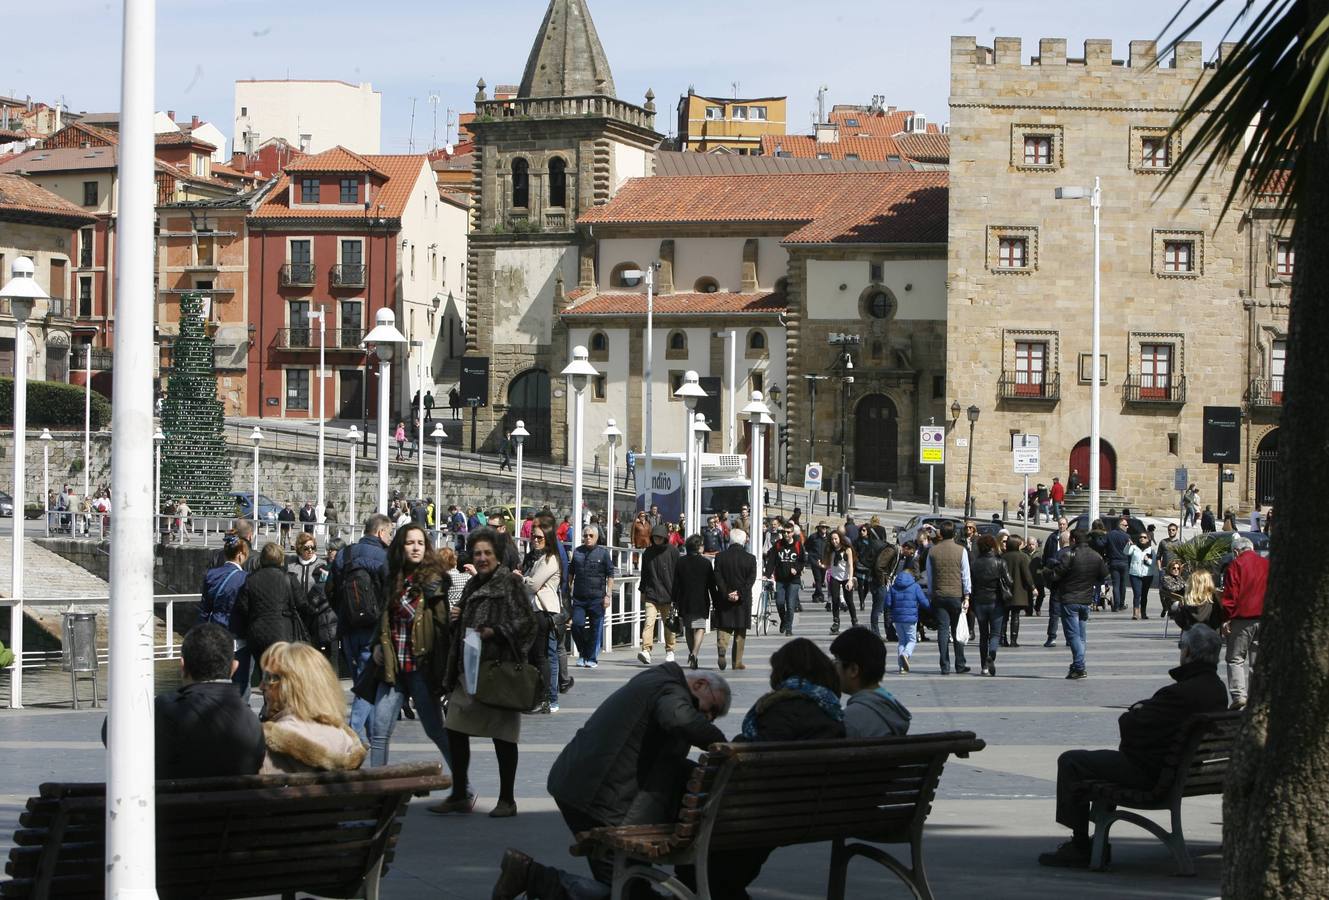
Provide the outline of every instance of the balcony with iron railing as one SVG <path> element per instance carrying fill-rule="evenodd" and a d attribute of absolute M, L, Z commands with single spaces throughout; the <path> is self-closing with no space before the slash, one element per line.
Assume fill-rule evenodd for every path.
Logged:
<path fill-rule="evenodd" d="M 304 326 L 279 329 L 274 342 L 274 349 L 293 351 L 318 351 L 320 338 L 317 327 Z M 352 350 L 360 352 L 365 331 L 361 328 L 329 329 L 324 336 L 324 347 L 327 352 Z"/>
<path fill-rule="evenodd" d="M 1166 376 L 1133 374 L 1128 376 L 1123 386 L 1123 400 L 1128 403 L 1147 405 L 1181 405 L 1186 402 L 1185 381 L 1184 376 Z"/>
<path fill-rule="evenodd" d="M 332 287 L 363 288 L 365 284 L 365 266 L 361 264 L 344 264 L 331 267 L 331 283 Z"/>
<path fill-rule="evenodd" d="M 1060 401 L 1060 374 L 1056 371 L 1040 373 L 1036 372 L 1003 370 L 999 383 L 999 399 L 1010 401 L 1024 401 L 1054 403 Z"/>
<path fill-rule="evenodd" d="M 106 371 L 113 368 L 113 348 L 94 347 L 90 348 L 86 345 L 77 345 L 71 348 L 70 368 L 74 370 L 82 370 L 86 368 L 88 363 L 87 354 L 91 349 L 91 369 L 95 371 Z"/>
<path fill-rule="evenodd" d="M 311 263 L 289 263 L 282 266 L 280 276 L 281 286 L 313 286 L 315 282 L 315 266 Z"/>
<path fill-rule="evenodd" d="M 74 305 L 71 299 L 62 297 L 50 297 L 47 302 L 46 319 L 56 318 L 69 319 L 74 318 Z"/>
<path fill-rule="evenodd" d="M 1281 375 L 1268 378 L 1261 378 L 1253 379 L 1250 383 L 1248 393 L 1248 401 L 1251 407 L 1276 409 L 1282 407 L 1284 402 L 1284 379 Z"/>

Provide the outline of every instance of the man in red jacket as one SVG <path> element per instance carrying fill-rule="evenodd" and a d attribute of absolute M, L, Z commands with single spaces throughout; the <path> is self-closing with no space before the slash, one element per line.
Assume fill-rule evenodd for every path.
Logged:
<path fill-rule="evenodd" d="M 1252 541 L 1242 536 L 1236 536 L 1231 543 L 1235 556 L 1225 574 L 1222 604 L 1228 620 L 1221 629 L 1226 641 L 1226 658 L 1229 688 L 1232 698 L 1231 709 L 1245 708 L 1248 692 L 1249 676 L 1258 647 L 1259 628 L 1262 615 L 1269 569 L 1269 560 L 1254 552 Z"/>
<path fill-rule="evenodd" d="M 1055 519 L 1061 516 L 1064 508 L 1065 490 L 1064 485 L 1060 482 L 1058 477 L 1054 477 L 1053 482 L 1050 488 L 1051 510 L 1051 516 Z"/>

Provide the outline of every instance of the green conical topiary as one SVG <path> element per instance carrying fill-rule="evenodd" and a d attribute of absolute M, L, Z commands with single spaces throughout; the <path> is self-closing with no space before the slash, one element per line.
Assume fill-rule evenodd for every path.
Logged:
<path fill-rule="evenodd" d="M 224 436 L 223 404 L 217 397 L 213 341 L 204 327 L 202 294 L 184 294 L 181 299 L 180 331 L 173 348 L 173 368 L 162 413 L 161 427 L 166 439 L 162 448 L 161 479 L 162 502 L 167 504 L 177 497 L 185 497 L 193 515 L 231 517 L 236 507 L 231 496 L 232 472 Z"/>

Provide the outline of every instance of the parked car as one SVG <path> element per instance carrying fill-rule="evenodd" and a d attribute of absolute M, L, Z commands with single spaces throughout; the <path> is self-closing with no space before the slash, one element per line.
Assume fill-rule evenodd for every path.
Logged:
<path fill-rule="evenodd" d="M 896 544 L 900 544 L 910 541 L 917 541 L 919 533 L 925 525 L 938 529 L 943 521 L 950 521 L 955 524 L 957 533 L 963 533 L 963 519 L 951 516 L 935 515 L 920 515 L 912 518 L 902 526 L 896 526 L 895 531 Z"/>
<path fill-rule="evenodd" d="M 259 517 L 261 521 L 271 522 L 275 521 L 277 515 L 283 508 L 281 504 L 264 495 L 259 494 Z M 242 492 L 232 491 L 232 498 L 240 517 L 248 518 L 252 516 L 252 492 Z"/>
<path fill-rule="evenodd" d="M 13 498 L 8 493 L 0 492 L 0 517 L 12 517 L 14 513 Z"/>

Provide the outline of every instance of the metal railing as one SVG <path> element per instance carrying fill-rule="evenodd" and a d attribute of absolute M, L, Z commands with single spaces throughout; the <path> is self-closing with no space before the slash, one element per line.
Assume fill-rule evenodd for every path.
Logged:
<path fill-rule="evenodd" d="M 365 266 L 361 264 L 353 264 L 349 265 L 336 265 L 331 268 L 330 274 L 332 287 L 363 287 L 365 283 Z"/>
<path fill-rule="evenodd" d="M 310 350 L 317 351 L 319 347 L 319 334 L 316 328 L 309 326 L 299 326 L 278 329 L 273 344 L 274 349 L 285 350 Z M 361 350 L 360 345 L 363 340 L 364 331 L 360 328 L 328 330 L 324 336 L 324 346 L 327 351 Z"/>
<path fill-rule="evenodd" d="M 1123 398 L 1126 402 L 1146 404 L 1170 404 L 1175 405 L 1184 404 L 1186 400 L 1185 381 L 1184 376 L 1165 376 L 1132 374 L 1128 376 L 1123 386 Z"/>
<path fill-rule="evenodd" d="M 1054 402 L 1060 400 L 1060 372 L 1031 373 L 1026 371 L 1003 370 L 999 383 L 999 398 L 1005 400 L 1047 401 Z"/>
<path fill-rule="evenodd" d="M 102 371 L 111 369 L 114 363 L 113 348 L 92 347 L 92 369 Z M 88 345 L 78 345 L 71 349 L 70 365 L 71 369 L 83 369 L 86 365 L 86 355 L 89 349 Z"/>
<path fill-rule="evenodd" d="M 1253 379 L 1250 383 L 1248 394 L 1248 400 L 1251 406 L 1256 407 L 1277 408 L 1283 406 L 1284 376 L 1275 376 L 1270 378 L 1261 378 Z"/>
<path fill-rule="evenodd" d="M 48 303 L 46 315 L 49 318 L 73 318 L 73 306 L 72 301 L 68 298 L 52 296 L 48 299 Z"/>
<path fill-rule="evenodd" d="M 280 283 L 284 286 L 313 286 L 315 279 L 315 266 L 311 263 L 289 263 L 282 266 L 280 272 Z"/>

